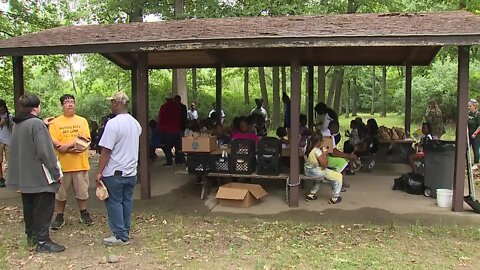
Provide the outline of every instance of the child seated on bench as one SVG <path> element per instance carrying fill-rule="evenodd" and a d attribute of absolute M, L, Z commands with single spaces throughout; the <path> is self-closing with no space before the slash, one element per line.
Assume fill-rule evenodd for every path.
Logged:
<path fill-rule="evenodd" d="M 341 173 L 327 168 L 327 162 L 328 154 L 327 150 L 321 148 L 322 140 L 322 135 L 316 134 L 311 137 L 305 153 L 305 162 L 304 167 L 305 175 L 309 177 L 316 177 L 315 184 L 312 190 L 306 197 L 306 201 L 311 201 L 317 199 L 316 194 L 320 188 L 320 185 L 323 179 L 324 179 L 330 183 L 332 188 L 332 196 L 329 201 L 330 204 L 337 204 L 341 202 L 342 198 L 339 196 L 342 189 L 342 185 L 343 177 Z"/>
<path fill-rule="evenodd" d="M 422 126 L 422 134 L 423 134 L 420 138 L 420 142 L 416 144 L 417 150 L 417 152 L 409 156 L 409 160 L 410 166 L 411 166 L 414 173 L 417 173 L 415 162 L 423 160 L 424 154 L 423 149 L 423 145 L 427 142 L 432 140 L 433 138 L 431 134 L 431 128 L 429 123 L 423 123 Z"/>

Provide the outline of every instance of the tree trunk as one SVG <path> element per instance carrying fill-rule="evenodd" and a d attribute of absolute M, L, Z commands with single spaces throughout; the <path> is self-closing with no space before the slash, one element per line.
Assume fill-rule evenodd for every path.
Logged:
<path fill-rule="evenodd" d="M 352 96 L 352 112 L 352 116 L 357 116 L 357 109 L 358 91 L 356 81 L 356 77 L 353 77 Z"/>
<path fill-rule="evenodd" d="M 384 66 L 382 68 L 382 85 L 381 83 L 382 90 L 381 88 L 382 94 L 382 110 L 381 115 L 382 117 L 386 117 L 387 115 L 386 100 L 386 96 L 387 72 L 387 68 L 388 67 Z"/>
<path fill-rule="evenodd" d="M 181 97 L 183 105 L 184 104 L 188 104 L 187 85 L 186 69 L 174 69 L 172 73 L 172 81 L 174 82 L 173 89 L 173 93 L 174 95 L 178 95 Z M 174 9 L 174 15 L 176 19 L 182 18 L 184 11 L 185 6 L 184 4 L 184 0 L 175 0 Z"/>
<path fill-rule="evenodd" d="M 72 86 L 73 92 L 78 95 L 75 81 L 75 76 L 73 66 L 71 59 L 72 56 L 71 55 L 67 55 L 66 59 L 68 63 L 69 70 Z"/>
<path fill-rule="evenodd" d="M 318 97 L 317 102 L 325 102 L 325 91 L 326 87 L 325 83 L 326 81 L 326 77 L 325 66 L 318 66 Z"/>
<path fill-rule="evenodd" d="M 372 84 L 371 101 L 371 115 L 374 115 L 375 111 L 375 86 L 376 82 L 375 70 L 375 66 L 373 66 L 372 69 Z"/>
<path fill-rule="evenodd" d="M 355 0 L 348 0 L 347 13 L 347 14 L 351 14 L 355 13 Z"/>
<path fill-rule="evenodd" d="M 344 70 L 343 66 L 342 68 L 340 68 L 338 73 L 335 85 L 335 94 L 334 105 L 333 109 L 336 110 L 334 111 L 340 114 L 341 113 L 340 109 L 342 92 L 343 84 Z"/>
<path fill-rule="evenodd" d="M 287 92 L 287 82 L 286 67 L 281 67 L 281 71 L 282 85 L 282 92 L 285 93 Z"/>
<path fill-rule="evenodd" d="M 273 90 L 273 110 L 271 119 L 271 123 L 274 128 L 276 128 L 280 126 L 280 72 L 279 67 L 273 67 L 272 70 Z"/>
<path fill-rule="evenodd" d="M 333 102 L 335 87 L 336 81 L 338 74 L 338 70 L 339 69 L 335 68 L 331 76 L 331 82 L 330 80 L 329 90 L 327 98 L 327 103 L 325 104 L 329 107 L 331 107 Z"/>
<path fill-rule="evenodd" d="M 263 101 L 264 108 L 269 112 L 269 105 L 267 88 L 266 84 L 265 71 L 264 67 L 259 67 L 258 69 L 260 85 L 261 90 L 261 94 Z"/>
<path fill-rule="evenodd" d="M 193 98 L 196 103 L 197 101 L 198 96 L 197 89 L 198 91 L 197 80 L 197 70 L 196 68 L 192 68 L 192 86 Z"/>
<path fill-rule="evenodd" d="M 348 80 L 346 88 L 346 92 L 345 99 L 346 97 L 345 105 L 345 109 L 346 117 L 348 118 L 350 115 L 350 100 L 351 86 L 351 82 L 352 81 Z"/>
<path fill-rule="evenodd" d="M 308 87 L 309 81 L 308 76 L 308 72 L 304 72 L 305 76 L 304 75 L 305 80 L 305 84 L 304 99 L 304 106 L 303 108 L 306 108 L 307 112 L 308 110 L 308 101 L 309 97 L 308 92 Z M 302 107 L 300 108 L 302 111 Z M 303 68 L 302 69 L 303 71 Z M 308 113 L 307 114 L 308 116 Z"/>
<path fill-rule="evenodd" d="M 249 95 L 249 69 L 247 66 L 244 70 L 244 98 L 245 104 L 249 105 L 250 104 Z"/>

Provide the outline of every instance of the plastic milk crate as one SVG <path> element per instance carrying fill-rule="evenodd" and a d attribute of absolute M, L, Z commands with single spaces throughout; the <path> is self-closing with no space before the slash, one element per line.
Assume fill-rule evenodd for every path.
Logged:
<path fill-rule="evenodd" d="M 262 175 L 279 175 L 280 173 L 280 167 L 281 159 L 280 155 L 275 155 L 259 154 L 258 157 L 256 168 L 257 174 Z"/>
<path fill-rule="evenodd" d="M 209 154 L 193 153 L 189 153 L 187 156 L 187 166 L 189 174 L 205 174 L 211 172 L 213 168 L 212 165 L 211 159 L 211 155 Z"/>
<path fill-rule="evenodd" d="M 258 154 L 273 155 L 278 155 L 280 156 L 282 152 L 282 148 L 281 143 L 279 139 L 274 137 L 264 137 L 259 141 L 258 146 Z"/>
<path fill-rule="evenodd" d="M 231 173 L 238 174 L 251 174 L 255 171 L 256 159 L 255 155 L 254 154 L 250 155 L 236 155 L 234 154 L 229 157 L 230 159 L 230 167 Z"/>
<path fill-rule="evenodd" d="M 225 151 L 222 154 L 218 155 L 213 155 L 211 160 L 212 166 L 211 164 L 213 172 L 220 173 L 227 173 L 231 172 L 230 158 Z"/>
<path fill-rule="evenodd" d="M 255 153 L 255 141 L 251 140 L 237 139 L 231 141 L 231 154 L 234 155 L 254 155 Z"/>

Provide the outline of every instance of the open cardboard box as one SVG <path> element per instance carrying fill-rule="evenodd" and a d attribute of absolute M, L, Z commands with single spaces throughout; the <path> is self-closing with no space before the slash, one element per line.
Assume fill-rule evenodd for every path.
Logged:
<path fill-rule="evenodd" d="M 208 153 L 213 151 L 217 149 L 217 140 L 216 136 L 212 136 L 207 134 L 195 134 L 197 135 L 183 137 L 182 140 L 182 151 L 185 152 L 199 152 Z"/>
<path fill-rule="evenodd" d="M 268 195 L 268 194 L 260 185 L 256 184 L 249 184 L 232 182 L 226 184 L 219 187 L 216 197 L 221 205 L 247 208 L 255 204 L 259 200 L 264 197 Z"/>

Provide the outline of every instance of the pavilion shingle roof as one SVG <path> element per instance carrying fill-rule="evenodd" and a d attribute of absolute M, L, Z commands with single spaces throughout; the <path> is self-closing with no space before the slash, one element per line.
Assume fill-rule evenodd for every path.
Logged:
<path fill-rule="evenodd" d="M 243 48 L 300 47 L 314 46 L 319 47 L 352 46 L 417 46 L 468 45 L 480 43 L 480 17 L 464 11 L 451 12 L 396 14 L 358 14 L 303 16 L 231 18 L 211 19 L 197 19 L 143 23 L 100 25 L 64 26 L 0 41 L 0 55 L 47 54 L 75 52 L 104 52 L 164 51 L 175 50 Z"/>

